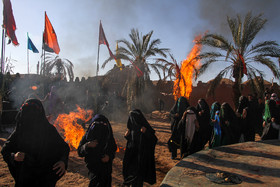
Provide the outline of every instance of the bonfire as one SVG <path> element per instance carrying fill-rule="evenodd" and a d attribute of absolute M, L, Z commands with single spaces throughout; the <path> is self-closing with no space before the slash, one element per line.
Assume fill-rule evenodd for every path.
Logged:
<path fill-rule="evenodd" d="M 68 114 L 59 114 L 57 118 L 54 123 L 54 125 L 64 138 L 65 142 L 67 142 L 72 150 L 77 149 L 82 138 L 85 133 L 85 128 L 81 125 L 83 124 L 90 120 L 91 120 L 93 114 L 93 110 L 87 110 L 80 108 L 82 107 L 77 106 L 77 111 L 73 111 Z"/>
<path fill-rule="evenodd" d="M 181 66 L 182 67 L 176 67 L 176 79 L 174 82 L 173 92 L 174 98 L 176 101 L 179 97 L 183 96 L 187 98 L 189 98 L 192 91 L 192 83 L 194 72 L 195 70 L 199 69 L 200 65 L 200 60 L 196 58 L 200 53 L 202 47 L 201 44 L 195 44 L 191 51 L 185 60 L 182 61 Z M 201 39 L 201 35 L 200 35 L 196 37 L 194 41 Z"/>

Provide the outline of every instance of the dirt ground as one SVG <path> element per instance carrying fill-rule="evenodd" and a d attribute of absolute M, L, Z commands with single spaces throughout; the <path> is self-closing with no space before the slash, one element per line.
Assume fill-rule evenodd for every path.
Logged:
<path fill-rule="evenodd" d="M 153 186 L 160 186 L 160 185 L 166 174 L 179 160 L 172 160 L 171 155 L 167 147 L 167 142 L 170 136 L 170 125 L 167 111 L 162 113 L 155 111 L 153 113 L 146 115 L 147 120 L 150 122 L 151 126 L 155 129 L 158 140 L 155 150 L 157 181 Z M 84 162 L 83 158 L 79 158 L 76 151 L 71 151 L 69 158 L 69 165 L 67 173 L 58 181 L 57 185 L 58 187 L 71 186 L 75 186 L 84 187 L 88 186 L 89 181 L 87 177 L 87 169 Z M 115 139 L 119 148 L 113 163 L 112 186 L 122 186 L 123 179 L 122 174 L 122 162 L 124 154 L 124 148 L 126 144 L 126 141 L 124 137 L 124 134 L 126 130 L 126 122 L 123 123 L 111 121 L 112 126 Z M 14 186 L 14 181 L 12 177 L 9 172 L 7 165 L 3 160 L 2 155 L 0 155 L 0 186 Z M 9 134 L 7 133 L 0 133 L 0 146 L 2 146 Z M 144 186 L 151 186 L 145 183 Z"/>

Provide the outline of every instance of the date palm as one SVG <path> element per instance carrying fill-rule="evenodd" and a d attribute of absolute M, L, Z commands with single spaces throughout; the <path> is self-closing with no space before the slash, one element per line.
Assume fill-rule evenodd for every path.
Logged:
<path fill-rule="evenodd" d="M 198 74 L 199 75 L 205 73 L 209 66 L 216 62 L 221 62 L 227 66 L 216 76 L 212 82 L 208 91 L 208 95 L 214 95 L 215 89 L 219 84 L 223 77 L 228 76 L 234 79 L 233 92 L 233 99 L 236 107 L 238 103 L 238 99 L 241 94 L 241 87 L 242 79 L 245 75 L 251 84 L 252 91 L 256 92 L 260 94 L 263 93 L 264 84 L 263 77 L 265 76 L 264 72 L 256 67 L 255 64 L 260 64 L 266 66 L 273 74 L 274 78 L 279 78 L 280 74 L 272 58 L 279 58 L 280 54 L 280 49 L 278 44 L 274 41 L 265 41 L 253 44 L 253 42 L 259 32 L 264 26 L 267 20 L 262 18 L 262 14 L 253 17 L 250 11 L 242 21 L 239 15 L 235 18 L 228 17 L 227 20 L 232 36 L 233 41 L 231 42 L 221 35 L 217 34 L 207 34 L 198 42 L 203 45 L 214 48 L 216 50 L 202 53 L 198 56 L 203 62 Z"/>
<path fill-rule="evenodd" d="M 131 42 L 125 39 L 120 40 L 116 41 L 120 44 L 118 49 L 118 53 L 115 55 L 117 59 L 121 59 L 129 62 L 131 69 L 129 76 L 125 85 L 127 85 L 127 96 L 130 107 L 128 108 L 141 107 L 143 100 L 143 94 L 148 87 L 149 84 L 146 83 L 150 81 L 150 76 L 151 70 L 154 70 L 161 79 L 161 71 L 162 65 L 157 63 L 153 63 L 157 58 L 158 54 L 160 56 L 166 57 L 166 53 L 170 50 L 166 48 L 158 48 L 158 46 L 161 42 L 160 39 L 151 40 L 152 35 L 153 31 L 149 32 L 149 33 L 142 36 L 138 33 L 140 32 L 136 29 L 132 29 L 129 35 Z M 103 63 L 102 68 L 106 66 L 109 61 L 114 59 L 110 57 Z M 137 102 L 133 103 L 130 102 Z"/>
<path fill-rule="evenodd" d="M 74 78 L 73 67 L 74 67 L 72 62 L 71 61 L 67 59 L 61 58 L 57 55 L 55 56 L 51 54 L 47 54 L 45 58 L 46 65 L 45 70 L 46 75 L 50 77 L 60 77 L 61 79 L 65 79 L 68 75 L 69 80 L 73 80 Z"/>

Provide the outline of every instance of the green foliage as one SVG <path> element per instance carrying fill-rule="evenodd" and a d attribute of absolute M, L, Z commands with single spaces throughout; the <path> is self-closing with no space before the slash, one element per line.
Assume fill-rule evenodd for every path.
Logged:
<path fill-rule="evenodd" d="M 215 34 L 206 34 L 198 43 L 215 49 L 214 51 L 206 52 L 200 54 L 199 57 L 203 62 L 198 75 L 205 73 L 209 66 L 216 62 L 221 62 L 225 64 L 230 64 L 226 68 L 219 73 L 212 83 L 212 84 L 208 93 L 213 95 L 214 91 L 222 77 L 226 76 L 230 71 L 229 77 L 234 79 L 234 87 L 233 85 L 235 102 L 237 104 L 236 98 L 241 94 L 241 85 L 243 76 L 246 75 L 251 84 L 252 91 L 256 91 L 262 95 L 264 86 L 262 81 L 264 75 L 262 71 L 257 70 L 253 64 L 260 64 L 269 68 L 273 74 L 275 78 L 279 79 L 280 77 L 279 71 L 272 58 L 280 58 L 280 48 L 276 41 L 266 41 L 255 44 L 253 42 L 259 32 L 264 26 L 267 20 L 262 18 L 262 14 L 253 17 L 250 11 L 245 17 L 243 21 L 239 15 L 235 18 L 227 18 L 228 23 L 232 36 L 232 42 L 229 41 L 221 35 Z M 243 70 L 247 68 L 247 73 Z"/>
<path fill-rule="evenodd" d="M 74 66 L 72 62 L 70 60 L 61 58 L 57 55 L 56 56 L 52 55 L 54 54 L 48 53 L 45 58 L 45 64 L 46 62 L 45 69 L 45 75 L 49 76 L 50 77 L 58 77 L 61 79 L 65 79 L 68 75 L 69 80 L 73 80 L 74 78 L 73 68 Z"/>
<path fill-rule="evenodd" d="M 155 71 L 161 80 L 161 70 L 163 67 L 162 65 L 154 62 L 160 57 L 156 56 L 161 56 L 166 57 L 166 53 L 170 50 L 166 48 L 158 48 L 161 42 L 159 39 L 151 40 L 152 35 L 154 31 L 150 31 L 150 32 L 142 36 L 137 29 L 132 29 L 129 35 L 130 41 L 123 39 L 117 41 L 119 45 L 118 49 L 118 53 L 115 54 L 115 58 L 130 62 L 126 70 L 129 70 L 126 82 L 124 85 L 126 92 L 125 91 L 122 93 L 126 93 L 127 101 L 129 108 L 129 110 L 136 107 L 141 108 L 145 107 L 142 106 L 146 98 L 143 94 L 149 89 L 147 83 L 150 82 L 150 76 L 151 70 Z M 114 60 L 111 56 L 102 64 L 102 69 L 107 65 L 109 61 Z M 139 70 L 144 74 L 142 76 L 136 75 Z M 121 71 L 118 73 L 122 73 Z"/>

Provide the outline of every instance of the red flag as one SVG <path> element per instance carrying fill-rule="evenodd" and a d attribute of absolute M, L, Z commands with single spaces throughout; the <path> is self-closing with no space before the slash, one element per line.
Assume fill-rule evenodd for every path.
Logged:
<path fill-rule="evenodd" d="M 60 50 L 58 43 L 56 34 L 50 21 L 45 11 L 45 27 L 43 35 L 43 42 L 45 50 L 49 52 L 56 52 L 54 53 L 59 54 Z"/>
<path fill-rule="evenodd" d="M 6 30 L 6 33 L 7 35 L 13 43 L 15 45 L 19 45 L 17 38 L 15 34 L 16 26 L 13 14 L 12 6 L 10 0 L 3 0 L 3 7 L 4 5 L 3 12 L 3 26 Z"/>
<path fill-rule="evenodd" d="M 102 44 L 106 45 L 108 49 L 110 56 L 116 60 L 116 58 L 111 51 L 109 47 L 109 43 L 107 41 L 103 28 L 101 23 L 100 21 L 99 34 L 99 45 Z"/>
<path fill-rule="evenodd" d="M 238 52 L 239 57 L 241 61 L 243 64 L 243 73 L 247 75 L 247 70 L 245 62 L 243 56 Z"/>
<path fill-rule="evenodd" d="M 118 59 L 114 56 L 109 47 L 109 43 L 107 41 L 102 25 L 100 20 L 99 35 L 99 45 L 101 44 L 105 44 L 107 46 L 110 56 L 116 60 Z M 132 64 L 136 70 L 137 74 L 138 77 L 143 76 L 143 72 L 131 61 L 129 60 Z"/>
<path fill-rule="evenodd" d="M 109 45 L 106 38 L 102 25 L 100 20 L 99 33 L 99 45 L 102 44 L 108 45 L 106 46 L 109 47 Z"/>

